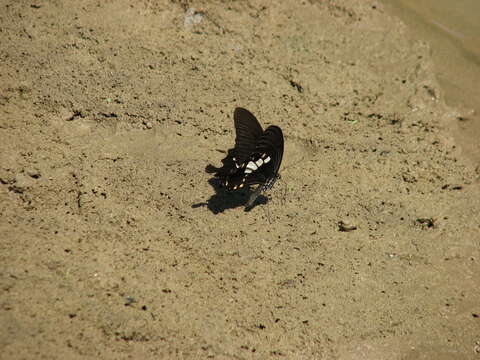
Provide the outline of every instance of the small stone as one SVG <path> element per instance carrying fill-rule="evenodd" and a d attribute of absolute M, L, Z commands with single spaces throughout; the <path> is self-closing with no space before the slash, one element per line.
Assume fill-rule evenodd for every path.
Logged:
<path fill-rule="evenodd" d="M 189 30 L 190 30 L 196 25 L 203 21 L 203 13 L 204 12 L 198 11 L 194 8 L 188 8 L 185 15 L 184 22 L 184 27 Z"/>
<path fill-rule="evenodd" d="M 147 129 L 151 129 L 153 126 L 151 122 L 149 121 L 144 121 L 144 125 Z"/>
<path fill-rule="evenodd" d="M 0 183 L 5 185 L 6 184 L 14 183 L 15 181 L 15 177 L 13 174 L 6 172 L 1 174 L 0 175 Z"/>
<path fill-rule="evenodd" d="M 433 218 L 417 218 L 415 221 L 416 224 L 419 225 L 424 228 L 434 228 L 436 225 L 436 220 Z"/>
<path fill-rule="evenodd" d="M 125 306 L 129 306 L 133 304 L 134 303 L 136 303 L 136 299 L 134 297 L 130 296 L 126 296 L 125 298 L 125 302 L 124 304 Z"/>
<path fill-rule="evenodd" d="M 23 193 L 26 189 L 31 187 L 33 184 L 33 180 L 29 178 L 23 174 L 17 174 L 15 177 L 15 189 L 17 190 L 19 190 L 15 192 Z"/>
<path fill-rule="evenodd" d="M 32 178 L 37 179 L 41 177 L 41 174 L 39 170 L 38 169 L 30 168 L 25 170 L 26 174 L 30 176 Z"/>
<path fill-rule="evenodd" d="M 348 221 L 339 221 L 338 223 L 339 231 L 344 232 L 348 232 L 353 231 L 357 229 L 357 226 Z"/>

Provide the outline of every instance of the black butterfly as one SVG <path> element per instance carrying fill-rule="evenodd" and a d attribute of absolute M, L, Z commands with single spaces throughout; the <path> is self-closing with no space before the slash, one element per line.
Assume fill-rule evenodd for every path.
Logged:
<path fill-rule="evenodd" d="M 236 132 L 235 147 L 229 151 L 227 157 L 221 161 L 224 163 L 222 168 L 217 169 L 215 176 L 219 178 L 223 186 L 229 191 L 243 188 L 258 185 L 245 206 L 250 207 L 261 193 L 271 188 L 275 182 L 280 176 L 278 172 L 281 164 L 284 150 L 284 140 L 282 130 L 277 126 L 269 126 L 264 132 L 258 121 L 252 113 L 243 108 L 236 108 L 234 112 L 234 121 Z"/>

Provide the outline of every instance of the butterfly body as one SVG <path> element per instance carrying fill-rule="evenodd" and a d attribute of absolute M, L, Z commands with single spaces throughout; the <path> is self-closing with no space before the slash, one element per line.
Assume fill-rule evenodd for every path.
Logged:
<path fill-rule="evenodd" d="M 224 165 L 216 174 L 221 180 L 223 186 L 229 191 L 240 189 L 244 187 L 258 186 L 254 193 L 247 204 L 247 206 L 251 205 L 260 193 L 271 188 L 277 179 L 280 177 L 278 173 L 283 156 L 284 144 L 284 140 L 282 130 L 276 125 L 269 126 L 264 132 L 255 116 L 247 110 L 242 108 L 236 108 L 234 114 L 234 121 L 236 132 L 235 146 L 223 161 Z"/>

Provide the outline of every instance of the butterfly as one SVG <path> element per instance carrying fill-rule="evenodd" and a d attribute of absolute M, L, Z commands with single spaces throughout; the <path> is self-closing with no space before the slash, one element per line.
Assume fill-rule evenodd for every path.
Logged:
<path fill-rule="evenodd" d="M 247 202 L 246 207 L 252 206 L 258 196 L 263 192 L 271 188 L 279 177 L 279 169 L 282 161 L 284 149 L 284 139 L 282 130 L 278 126 L 272 125 L 268 127 L 264 131 L 256 118 L 251 112 L 243 108 L 237 107 L 234 112 L 234 123 L 236 132 L 235 145 L 233 149 L 229 150 L 227 157 L 221 161 L 224 163 L 222 168 L 218 169 L 216 175 L 220 180 L 222 185 L 229 191 L 240 189 L 244 187 L 250 188 L 251 186 L 258 185 Z"/>

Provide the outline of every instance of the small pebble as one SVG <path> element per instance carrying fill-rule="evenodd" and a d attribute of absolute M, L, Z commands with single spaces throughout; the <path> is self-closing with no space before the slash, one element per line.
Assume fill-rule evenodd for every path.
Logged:
<path fill-rule="evenodd" d="M 134 303 L 136 303 L 136 299 L 130 296 L 126 296 L 125 298 L 125 302 L 124 304 L 125 306 L 129 306 L 133 304 Z"/>
<path fill-rule="evenodd" d="M 28 169 L 26 169 L 25 172 L 32 178 L 37 179 L 41 177 L 40 171 L 36 169 L 32 168 Z"/>
<path fill-rule="evenodd" d="M 347 221 L 339 221 L 338 223 L 339 231 L 344 232 L 348 232 L 353 231 L 357 229 L 357 226 Z"/>
<path fill-rule="evenodd" d="M 203 19 L 203 13 L 199 11 L 198 11 L 194 8 L 188 8 L 186 12 L 184 20 L 184 27 L 187 29 L 192 29 L 194 25 L 196 25 L 200 23 Z"/>

